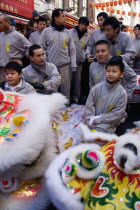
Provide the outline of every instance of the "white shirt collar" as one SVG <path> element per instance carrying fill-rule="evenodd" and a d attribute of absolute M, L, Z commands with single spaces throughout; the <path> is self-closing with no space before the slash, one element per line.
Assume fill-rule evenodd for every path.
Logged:
<path fill-rule="evenodd" d="M 5 87 L 11 90 L 12 91 L 14 91 L 17 87 L 21 87 L 22 83 L 22 78 L 17 86 L 12 86 L 7 82 L 6 81 Z"/>

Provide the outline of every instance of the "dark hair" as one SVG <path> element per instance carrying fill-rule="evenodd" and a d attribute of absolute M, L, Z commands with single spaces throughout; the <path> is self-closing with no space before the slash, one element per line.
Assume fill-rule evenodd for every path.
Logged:
<path fill-rule="evenodd" d="M 140 24 L 138 24 L 133 27 L 136 28 L 137 27 L 139 31 L 140 29 Z"/>
<path fill-rule="evenodd" d="M 52 20 L 53 24 L 55 21 L 55 17 L 59 17 L 60 13 L 60 12 L 64 12 L 64 10 L 59 8 L 54 10 L 53 9 L 52 16 Z"/>
<path fill-rule="evenodd" d="M 114 30 L 118 28 L 119 30 L 120 28 L 120 24 L 118 20 L 114 17 L 109 17 L 104 21 L 103 26 L 110 25 L 111 25 Z"/>
<path fill-rule="evenodd" d="M 126 25 L 122 25 L 121 30 L 122 32 L 124 28 L 125 30 L 127 28 Z"/>
<path fill-rule="evenodd" d="M 10 62 L 6 64 L 4 69 L 6 70 L 7 69 L 12 69 L 16 71 L 17 73 L 18 71 L 18 74 L 22 73 L 22 66 L 16 62 Z"/>
<path fill-rule="evenodd" d="M 37 49 L 40 49 L 41 47 L 39 45 L 35 44 L 33 45 L 29 48 L 29 56 L 33 56 L 34 54 L 34 52 L 33 51 Z"/>
<path fill-rule="evenodd" d="M 46 18 L 42 17 L 39 17 L 36 22 L 37 22 L 37 24 L 42 21 L 42 22 L 46 22 L 47 25 L 47 21 Z"/>
<path fill-rule="evenodd" d="M 23 33 L 24 33 L 24 30 L 22 28 L 18 28 L 15 30 L 20 31 Z"/>
<path fill-rule="evenodd" d="M 107 62 L 106 66 L 106 70 L 108 66 L 119 66 L 121 72 L 124 72 L 124 69 L 125 67 L 121 56 L 114 56 Z"/>
<path fill-rule="evenodd" d="M 99 45 L 107 45 L 110 50 L 110 45 L 108 41 L 104 40 L 100 40 L 95 43 L 95 47 Z"/>
<path fill-rule="evenodd" d="M 83 16 L 84 17 L 80 17 L 78 22 L 79 24 L 84 23 L 88 26 L 89 26 L 89 19 L 87 17 Z"/>
<path fill-rule="evenodd" d="M 105 12 L 100 12 L 97 16 L 97 20 L 99 16 L 100 18 L 102 15 L 104 19 L 107 19 L 108 18 L 108 14 Z"/>

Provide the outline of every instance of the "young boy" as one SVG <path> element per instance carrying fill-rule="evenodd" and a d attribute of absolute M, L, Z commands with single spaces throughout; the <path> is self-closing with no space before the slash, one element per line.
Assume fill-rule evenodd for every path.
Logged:
<path fill-rule="evenodd" d="M 28 83 L 23 80 L 22 77 L 22 69 L 21 65 L 16 62 L 10 62 L 6 64 L 5 69 L 5 75 L 6 81 L 2 82 L 0 86 L 3 90 L 7 91 L 11 91 L 18 92 L 22 94 L 26 94 L 34 92 L 36 92 L 34 88 Z"/>
<path fill-rule="evenodd" d="M 98 84 L 92 88 L 90 92 L 85 106 L 84 113 L 84 123 L 88 125 L 90 129 L 93 129 L 99 131 L 111 133 L 114 133 L 117 127 L 121 122 L 124 119 L 126 106 L 127 102 L 127 96 L 126 92 L 123 87 L 119 84 L 119 80 L 124 76 L 124 63 L 122 62 L 122 58 L 119 56 L 113 56 L 108 62 L 106 66 L 105 77 L 106 75 L 106 81 Z"/>

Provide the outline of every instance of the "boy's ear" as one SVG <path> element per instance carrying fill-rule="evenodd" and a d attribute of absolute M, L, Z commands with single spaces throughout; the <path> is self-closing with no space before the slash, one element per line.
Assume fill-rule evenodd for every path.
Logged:
<path fill-rule="evenodd" d="M 122 72 L 120 76 L 120 78 L 123 78 L 124 76 L 124 72 Z"/>
<path fill-rule="evenodd" d="M 22 77 L 22 71 L 19 75 L 20 80 Z"/>

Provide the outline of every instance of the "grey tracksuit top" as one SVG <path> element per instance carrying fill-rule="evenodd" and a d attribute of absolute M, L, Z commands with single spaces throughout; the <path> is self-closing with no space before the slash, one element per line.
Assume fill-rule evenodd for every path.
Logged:
<path fill-rule="evenodd" d="M 83 114 L 84 119 L 84 123 L 89 124 L 89 121 L 92 116 L 99 116 L 100 114 L 100 118 L 96 119 L 95 120 L 93 126 L 90 128 L 97 130 L 105 132 L 114 133 L 115 129 L 116 129 L 117 125 L 119 125 L 121 120 L 124 118 L 127 101 L 127 96 L 126 92 L 123 87 L 119 84 L 119 82 L 116 84 L 111 84 L 106 81 L 101 83 L 100 83 L 93 87 L 90 92 L 84 109 L 84 116 Z"/>
<path fill-rule="evenodd" d="M 90 37 L 89 33 L 87 32 L 80 38 L 82 39 L 79 39 L 78 34 L 75 28 L 69 30 L 73 39 L 75 45 L 76 51 L 76 61 L 79 62 L 84 62 L 86 58 L 86 48 L 89 41 Z"/>
<path fill-rule="evenodd" d="M 40 44 L 46 53 L 46 57 L 47 61 L 54 64 L 58 67 L 60 67 L 64 66 L 68 64 L 72 64 L 70 66 L 75 68 L 76 66 L 77 68 L 76 61 L 76 52 L 74 43 L 69 31 L 70 30 L 65 29 L 61 31 L 56 30 L 54 27 L 50 26 L 50 27 L 44 29 L 42 33 L 41 32 Z"/>
<path fill-rule="evenodd" d="M 106 35 L 103 35 L 102 38 L 103 39 L 109 42 L 110 46 L 111 55 L 113 56 L 116 55 L 121 55 L 121 56 L 125 62 L 129 64 L 131 59 L 135 56 L 135 49 L 132 41 L 129 35 L 125 32 L 120 31 L 118 34 L 117 38 L 113 44 L 110 40 L 109 41 L 106 37 Z"/>
<path fill-rule="evenodd" d="M 23 94 L 36 93 L 35 89 L 28 83 L 23 80 L 22 81 L 22 85 L 20 87 L 16 87 L 14 90 L 14 92 L 17 92 Z M 5 84 L 3 89 L 6 91 L 11 91 L 11 89 L 7 87 L 5 87 L 6 83 Z"/>
<path fill-rule="evenodd" d="M 95 43 L 100 40 L 102 39 L 103 33 L 101 29 L 99 28 L 98 28 L 94 30 L 91 35 L 90 38 L 89 42 L 86 49 L 86 55 L 91 54 L 94 56 L 95 56 L 95 48 L 94 50 L 95 46 Z"/>
<path fill-rule="evenodd" d="M 12 58 L 16 59 L 21 59 L 25 53 L 29 48 L 31 46 L 30 42 L 26 39 L 24 35 L 21 34 L 14 29 L 11 29 L 5 32 L 1 32 L 0 35 L 0 67 L 4 67 L 10 60 Z"/>
<path fill-rule="evenodd" d="M 32 33 L 31 34 L 29 38 L 29 40 L 32 45 L 35 44 L 39 45 L 40 35 L 41 37 L 41 31 L 37 30 L 39 31 L 36 31 Z"/>
<path fill-rule="evenodd" d="M 133 65 L 134 69 L 138 69 L 140 73 L 140 37 L 135 37 L 137 38 L 132 39 L 135 49 L 136 55 L 135 54 L 136 57 L 134 59 L 134 67 Z"/>
<path fill-rule="evenodd" d="M 124 72 L 124 76 L 121 80 L 121 85 L 123 86 L 127 93 L 128 101 L 130 101 L 133 93 L 136 87 L 137 81 L 137 76 L 136 74 L 130 66 L 125 62 L 124 63 L 125 67 Z M 97 84 L 106 80 L 105 77 L 105 67 L 107 62 L 103 63 L 96 62 L 92 62 L 90 66 L 89 73 L 89 79 L 90 89 Z"/>
<path fill-rule="evenodd" d="M 42 68 L 40 68 L 40 71 L 36 71 L 31 65 L 28 66 L 23 69 L 22 70 L 22 74 L 24 79 L 28 82 L 35 83 L 39 83 L 43 84 L 46 90 L 49 89 L 53 90 L 53 92 L 57 92 L 59 86 L 61 82 L 61 77 L 57 70 L 56 66 L 54 64 L 46 62 L 46 66 Z"/>

